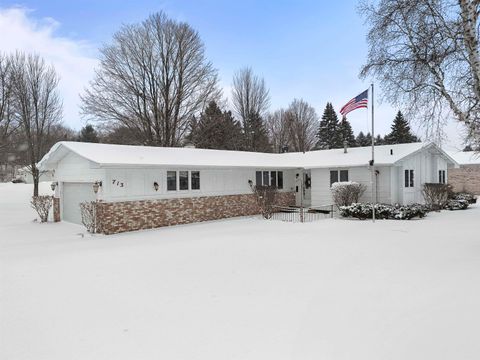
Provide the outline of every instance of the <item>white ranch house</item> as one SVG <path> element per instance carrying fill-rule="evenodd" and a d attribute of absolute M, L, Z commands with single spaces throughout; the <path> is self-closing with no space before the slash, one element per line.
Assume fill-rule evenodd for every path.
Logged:
<path fill-rule="evenodd" d="M 55 145 L 40 163 L 41 169 L 54 171 L 55 190 L 57 218 L 74 223 L 81 223 L 80 202 L 98 200 L 103 207 L 101 214 L 106 225 L 103 232 L 108 233 L 214 219 L 255 213 L 255 204 L 249 182 L 277 186 L 281 194 L 281 202 L 285 205 L 316 207 L 332 204 L 330 186 L 335 181 L 354 181 L 365 184 L 367 188 L 362 201 L 370 201 L 372 186 L 369 162 L 371 158 L 371 148 L 367 147 L 278 154 L 184 148 L 170 148 L 67 142 L 60 142 Z M 404 144 L 377 146 L 375 150 L 376 188 L 378 202 L 407 204 L 422 202 L 421 186 L 427 182 L 447 182 L 449 169 L 458 166 L 455 160 L 433 143 Z"/>

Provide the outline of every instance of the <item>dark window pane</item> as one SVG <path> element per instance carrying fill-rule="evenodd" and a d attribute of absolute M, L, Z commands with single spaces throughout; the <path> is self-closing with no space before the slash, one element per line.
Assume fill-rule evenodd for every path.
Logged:
<path fill-rule="evenodd" d="M 268 171 L 264 171 L 263 174 L 263 185 L 266 186 L 270 185 L 269 182 L 269 173 Z"/>
<path fill-rule="evenodd" d="M 340 180 L 341 182 L 345 182 L 349 180 L 348 175 L 348 170 L 340 170 Z"/>
<path fill-rule="evenodd" d="M 443 171 L 439 170 L 438 182 L 440 183 L 444 183 L 442 181 L 442 172 Z"/>
<path fill-rule="evenodd" d="M 278 189 L 283 189 L 283 173 L 282 171 L 278 171 L 278 177 L 277 181 L 278 179 L 277 185 Z"/>
<path fill-rule="evenodd" d="M 275 171 L 271 171 L 270 174 L 270 182 L 271 186 L 277 186 L 277 172 Z"/>
<path fill-rule="evenodd" d="M 305 174 L 304 181 L 305 189 L 310 189 L 311 185 L 311 179 L 309 175 L 307 174 Z"/>
<path fill-rule="evenodd" d="M 262 172 L 260 171 L 256 171 L 256 184 L 257 186 L 261 186 L 262 184 Z"/>
<path fill-rule="evenodd" d="M 338 171 L 336 170 L 332 171 L 330 171 L 330 185 L 334 184 L 332 183 L 338 182 Z"/>
<path fill-rule="evenodd" d="M 410 187 L 414 187 L 414 170 L 410 170 Z"/>
<path fill-rule="evenodd" d="M 177 186 L 176 185 L 176 171 L 167 171 L 167 190 L 170 191 L 175 191 Z"/>
<path fill-rule="evenodd" d="M 200 172 L 198 171 L 192 171 L 191 174 L 191 186 L 192 190 L 199 190 L 200 188 Z"/>
<path fill-rule="evenodd" d="M 404 177 L 405 175 L 404 181 L 404 185 L 405 187 L 409 187 L 409 170 L 405 170 L 404 173 L 405 174 Z"/>
<path fill-rule="evenodd" d="M 188 171 L 180 171 L 179 174 L 179 180 L 180 190 L 188 190 Z"/>

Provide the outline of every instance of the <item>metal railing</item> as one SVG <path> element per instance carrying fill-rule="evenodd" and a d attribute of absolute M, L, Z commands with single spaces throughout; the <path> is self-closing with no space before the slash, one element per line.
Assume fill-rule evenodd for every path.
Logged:
<path fill-rule="evenodd" d="M 324 205 L 326 206 L 303 208 L 305 207 L 296 207 L 290 206 L 286 207 L 280 206 L 275 206 L 270 220 L 277 220 L 296 223 L 297 222 L 303 223 L 306 222 L 310 222 L 334 217 L 334 205 Z"/>

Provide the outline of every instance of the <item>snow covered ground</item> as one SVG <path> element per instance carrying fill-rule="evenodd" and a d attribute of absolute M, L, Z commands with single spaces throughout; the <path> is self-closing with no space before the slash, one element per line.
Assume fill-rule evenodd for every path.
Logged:
<path fill-rule="evenodd" d="M 303 225 L 243 218 L 108 236 L 79 236 L 85 232 L 82 227 L 65 223 L 35 224 L 33 211 L 27 207 L 32 185 L 0 184 L 0 359 L 275 359 L 390 359 L 480 359 L 480 206 L 464 211 L 431 214 L 425 220 L 364 222 L 352 220 L 325 220 Z M 43 184 L 43 192 L 50 193 L 49 184 Z"/>

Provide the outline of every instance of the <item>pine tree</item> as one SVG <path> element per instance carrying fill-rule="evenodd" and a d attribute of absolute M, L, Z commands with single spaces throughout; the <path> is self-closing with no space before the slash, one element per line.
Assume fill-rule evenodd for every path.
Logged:
<path fill-rule="evenodd" d="M 343 140 L 340 131 L 340 126 L 337 115 L 331 103 L 327 103 L 326 107 L 322 116 L 319 126 L 319 130 L 317 134 L 318 140 L 316 146 L 317 149 L 328 149 L 339 148 L 343 147 Z"/>
<path fill-rule="evenodd" d="M 80 142 L 98 143 L 99 141 L 98 135 L 96 130 L 95 129 L 92 125 L 87 124 L 86 126 L 82 128 L 79 135 L 77 140 Z"/>
<path fill-rule="evenodd" d="M 365 145 L 362 146 L 371 146 L 372 142 L 372 136 L 370 132 L 369 131 L 365 137 Z"/>
<path fill-rule="evenodd" d="M 384 137 L 383 139 L 380 134 L 377 134 L 377 137 L 375 139 L 375 145 L 384 145 L 385 143 Z"/>
<path fill-rule="evenodd" d="M 233 117 L 230 111 L 222 111 L 218 106 L 215 101 L 211 101 L 201 115 L 199 121 L 193 120 L 191 126 L 191 132 L 187 139 L 193 143 L 197 148 L 212 149 L 239 150 L 242 148 L 242 130 L 240 124 Z"/>
<path fill-rule="evenodd" d="M 269 141 L 268 134 L 264 121 L 260 114 L 254 113 L 249 115 L 245 122 L 243 130 L 244 136 L 244 149 L 248 151 L 261 152 L 272 152 L 272 147 Z"/>
<path fill-rule="evenodd" d="M 356 143 L 354 134 L 351 126 L 349 122 L 345 116 L 344 116 L 341 121 L 339 125 L 339 132 L 340 132 L 342 147 L 344 143 L 344 141 L 347 141 L 347 146 L 350 147 L 355 147 Z"/>
<path fill-rule="evenodd" d="M 410 143 L 420 141 L 411 131 L 408 121 L 405 120 L 400 110 L 398 112 L 391 127 L 391 132 L 385 136 L 385 143 L 389 144 L 393 144 Z"/>
<path fill-rule="evenodd" d="M 366 138 L 364 133 L 361 131 L 360 131 L 356 138 L 356 146 L 360 147 L 365 146 L 366 142 Z"/>

